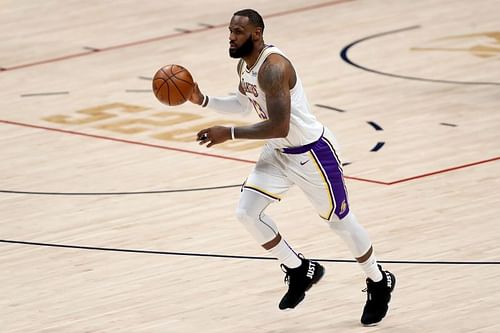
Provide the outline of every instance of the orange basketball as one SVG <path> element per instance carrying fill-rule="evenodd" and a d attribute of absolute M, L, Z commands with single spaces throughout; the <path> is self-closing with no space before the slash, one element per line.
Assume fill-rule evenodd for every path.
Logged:
<path fill-rule="evenodd" d="M 194 85 L 192 76 L 187 69 L 179 65 L 171 64 L 172 65 L 167 65 L 159 69 L 154 76 L 152 83 L 153 91 L 157 99 L 164 104 L 172 106 L 179 105 L 187 101 L 193 92 Z"/>

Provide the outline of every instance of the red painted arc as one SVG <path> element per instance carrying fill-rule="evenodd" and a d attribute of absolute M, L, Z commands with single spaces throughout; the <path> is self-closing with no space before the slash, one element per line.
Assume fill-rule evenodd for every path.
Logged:
<path fill-rule="evenodd" d="M 147 143 L 111 137 L 86 133 L 55 128 L 18 122 L 5 120 L 0 120 L 0 123 L 11 125 L 50 131 L 86 137 L 117 142 L 137 145 L 154 148 L 174 151 L 204 156 L 207 157 L 217 158 L 239 162 L 254 164 L 257 162 L 256 161 L 232 157 L 223 155 L 199 152 L 191 150 L 161 145 Z M 389 186 L 427 177 L 445 173 L 482 164 L 488 163 L 500 160 L 500 156 L 487 159 L 435 171 L 397 180 L 389 182 L 350 176 L 344 176 L 348 179 L 357 181 Z"/>

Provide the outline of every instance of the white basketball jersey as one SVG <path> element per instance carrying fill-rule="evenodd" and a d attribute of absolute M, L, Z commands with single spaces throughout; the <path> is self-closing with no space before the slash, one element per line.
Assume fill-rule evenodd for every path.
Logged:
<path fill-rule="evenodd" d="M 290 90 L 291 100 L 291 111 L 289 132 L 287 138 L 281 138 L 269 139 L 267 144 L 274 148 L 296 147 L 308 144 L 318 140 L 323 132 L 323 126 L 310 111 L 309 105 L 300 79 L 296 73 L 297 77 L 295 86 Z M 268 45 L 263 49 L 254 65 L 249 69 L 244 63 L 240 72 L 240 80 L 244 91 L 258 115 L 262 119 L 268 119 L 266 97 L 258 82 L 258 74 L 262 65 L 267 57 L 271 54 L 276 53 L 286 57 L 278 48 Z"/>

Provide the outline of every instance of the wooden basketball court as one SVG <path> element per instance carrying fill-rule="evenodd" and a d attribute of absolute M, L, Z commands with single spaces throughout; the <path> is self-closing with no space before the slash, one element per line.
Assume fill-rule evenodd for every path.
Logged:
<path fill-rule="evenodd" d="M 1 144 L 0 227 L 0 332 L 205 332 L 499 332 L 500 284 L 500 194 L 500 44 L 499 1 L 319 0 L 262 1 L 129 1 L 41 1 L 6 1 L 0 13 L 0 130 Z M 188 68 L 205 94 L 226 96 L 237 88 L 236 61 L 228 57 L 228 23 L 234 11 L 251 6 L 265 17 L 265 42 L 279 46 L 291 59 L 304 84 L 313 111 L 321 121 L 335 132 L 342 148 L 352 209 L 370 234 L 379 260 L 399 278 L 388 317 L 376 328 L 361 328 L 359 320 L 365 300 L 363 275 L 343 243 L 316 214 L 301 192 L 293 188 L 282 202 L 268 209 L 284 236 L 299 251 L 324 263 L 328 273 L 295 311 L 279 312 L 277 305 L 286 288 L 280 268 L 233 217 L 241 185 L 258 157 L 261 142 L 235 141 L 208 150 L 194 142 L 196 132 L 212 124 L 248 124 L 259 120 L 255 115 L 247 118 L 228 117 L 187 103 L 178 107 L 162 106 L 151 93 L 151 78 L 159 67 L 176 62 Z"/>

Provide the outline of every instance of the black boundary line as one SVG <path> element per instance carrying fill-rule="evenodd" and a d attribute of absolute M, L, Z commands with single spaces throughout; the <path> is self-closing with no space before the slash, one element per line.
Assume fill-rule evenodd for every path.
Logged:
<path fill-rule="evenodd" d="M 198 23 L 199 26 L 205 27 L 211 29 L 216 27 L 215 25 L 203 23 Z"/>
<path fill-rule="evenodd" d="M 382 142 L 378 142 L 371 150 L 371 152 L 376 152 L 382 148 L 385 144 L 385 142 L 381 141 Z"/>
<path fill-rule="evenodd" d="M 230 188 L 241 187 L 241 184 L 236 184 L 232 185 L 227 185 L 210 187 L 183 189 L 167 190 L 145 191 L 116 192 L 51 192 L 29 191 L 4 190 L 0 190 L 0 193 L 13 194 L 45 195 L 62 196 L 100 196 L 123 195 L 162 194 L 167 193 L 194 192 L 199 191 L 203 191 L 223 189 Z"/>
<path fill-rule="evenodd" d="M 454 84 L 473 85 L 500 85 L 500 82 L 482 82 L 460 81 L 443 80 L 435 79 L 431 79 L 409 76 L 394 74 L 380 71 L 368 68 L 353 62 L 349 59 L 348 55 L 348 51 L 355 45 L 368 40 L 388 35 L 410 30 L 418 29 L 422 26 L 418 25 L 376 34 L 355 41 L 349 44 L 342 49 L 340 53 L 340 57 L 347 63 L 353 66 L 363 70 L 377 74 L 403 79 L 420 81 L 438 83 Z"/>
<path fill-rule="evenodd" d="M 21 245 L 26 245 L 44 247 L 50 247 L 70 249 L 89 250 L 115 252 L 164 255 L 179 256 L 200 257 L 220 258 L 231 259 L 262 260 L 278 260 L 272 257 L 252 256 L 234 255 L 216 254 L 202 253 L 182 252 L 160 251 L 136 249 L 112 248 L 61 244 L 8 240 L 0 239 L 1 243 Z M 379 263 L 406 264 L 439 265 L 500 265 L 500 261 L 437 261 L 415 260 L 378 260 Z M 319 259 L 311 258 L 312 260 L 326 262 L 349 263 L 356 263 L 356 260 L 352 259 Z"/>
<path fill-rule="evenodd" d="M 316 106 L 322 108 L 324 108 L 337 111 L 340 112 L 346 112 L 346 110 L 341 109 L 325 105 L 319 104 L 313 104 Z"/>
<path fill-rule="evenodd" d="M 383 131 L 383 128 L 379 125 L 376 123 L 372 121 L 368 121 L 367 123 L 371 125 L 376 131 Z"/>
<path fill-rule="evenodd" d="M 459 125 L 448 123 L 440 123 L 440 125 L 453 127 L 457 127 Z"/>
<path fill-rule="evenodd" d="M 61 95 L 69 94 L 69 92 L 67 91 L 64 91 L 60 92 L 55 92 L 37 93 L 33 93 L 21 94 L 20 97 L 27 97 L 44 96 Z"/>
<path fill-rule="evenodd" d="M 83 49 L 88 50 L 93 52 L 97 52 L 101 51 L 100 49 L 92 47 L 84 46 Z"/>
<path fill-rule="evenodd" d="M 320 104 L 314 104 L 314 105 L 319 107 L 337 111 L 342 112 L 346 112 L 346 110 L 344 110 L 329 106 Z M 383 131 L 382 127 L 376 123 L 372 121 L 367 121 L 367 123 L 373 127 L 376 131 Z M 374 152 L 375 152 L 379 150 L 384 146 L 385 142 L 379 142 L 369 151 Z M 342 164 L 342 166 L 345 166 L 353 163 L 350 162 L 347 162 L 347 163 Z"/>
<path fill-rule="evenodd" d="M 141 76 L 137 77 L 142 80 L 146 80 L 150 81 L 154 79 L 151 77 Z"/>
<path fill-rule="evenodd" d="M 187 29 L 179 28 L 175 28 L 174 30 L 178 32 L 184 33 L 189 34 L 187 33 L 192 33 L 192 31 Z"/>

